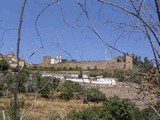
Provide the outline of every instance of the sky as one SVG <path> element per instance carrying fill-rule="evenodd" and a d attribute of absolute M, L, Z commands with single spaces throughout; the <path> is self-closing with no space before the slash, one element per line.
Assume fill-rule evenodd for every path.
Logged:
<path fill-rule="evenodd" d="M 112 58 L 122 54 L 112 50 L 111 49 L 111 53 L 107 48 L 95 34 L 90 28 L 91 26 L 85 15 L 81 9 L 75 1 L 76 0 L 63 0 L 58 4 L 53 5 L 48 8 L 39 18 L 37 23 L 37 27 L 41 37 L 41 42 L 35 29 L 35 21 L 38 15 L 43 9 L 47 4 L 53 2 L 53 0 L 28 0 L 26 4 L 22 29 L 21 33 L 21 37 L 20 56 L 28 62 L 35 63 L 41 63 L 43 59 L 43 56 L 50 56 L 53 58 L 59 54 L 65 59 L 75 59 L 79 61 L 103 60 Z M 104 7 L 101 9 L 102 5 L 94 1 L 89 1 L 88 11 L 89 15 L 95 26 L 98 31 L 106 42 L 111 45 L 114 45 L 115 41 L 116 41 L 115 47 L 120 50 L 127 53 L 132 54 L 136 54 L 143 57 L 147 56 L 149 59 L 153 59 L 153 55 L 149 43 L 142 34 L 134 32 L 131 33 L 127 33 L 118 39 L 121 34 L 122 30 L 117 29 L 116 27 L 110 24 L 105 24 L 105 20 L 112 20 L 118 22 L 129 22 L 125 14 L 116 10 L 111 7 Z M 16 54 L 17 30 L 19 22 L 20 10 L 21 10 L 22 0 L 0 0 L 0 52 L 6 55 L 12 50 Z M 30 58 L 29 57 L 34 51 L 38 51 Z M 2 33 L 6 30 L 9 30 L 4 34 Z M 44 48 L 38 49 L 43 45 Z"/>

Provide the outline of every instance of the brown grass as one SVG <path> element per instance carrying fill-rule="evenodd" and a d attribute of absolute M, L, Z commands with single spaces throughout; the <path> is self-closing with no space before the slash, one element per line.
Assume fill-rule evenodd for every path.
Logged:
<path fill-rule="evenodd" d="M 89 105 L 92 106 L 99 106 L 102 104 L 100 103 L 95 103 L 83 104 L 81 100 L 73 100 L 67 101 L 56 98 L 54 99 L 46 99 L 41 97 L 37 97 L 37 99 L 35 101 L 34 105 L 32 109 L 27 115 L 27 117 L 31 118 L 35 120 L 47 120 L 52 116 L 59 115 L 63 117 L 67 115 L 66 114 L 72 110 L 77 110 L 75 111 L 83 110 L 85 108 L 89 107 Z M 26 96 L 21 94 L 21 95 L 17 96 L 20 98 L 18 99 L 24 99 L 25 101 L 25 107 L 21 110 L 21 114 L 25 113 L 28 109 L 29 110 L 32 104 L 34 99 L 34 95 L 32 95 Z M 10 99 L 8 98 L 3 98 L 1 99 L 0 100 L 0 106 L 1 110 L 6 110 L 7 106 L 9 103 Z"/>

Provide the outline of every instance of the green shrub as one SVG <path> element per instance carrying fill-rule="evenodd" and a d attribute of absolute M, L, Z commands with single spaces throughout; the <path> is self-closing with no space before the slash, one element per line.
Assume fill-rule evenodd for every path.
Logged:
<path fill-rule="evenodd" d="M 87 90 L 86 88 L 85 94 L 84 94 L 87 100 L 87 101 L 94 102 L 100 102 L 106 100 L 106 98 L 104 94 L 97 89 L 95 88 L 88 88 Z"/>
<path fill-rule="evenodd" d="M 145 117 L 145 120 L 159 120 L 160 117 L 158 115 L 152 108 L 149 107 L 144 109 L 143 110 L 142 112 Z M 156 112 L 160 113 L 160 101 L 158 100 L 156 104 L 155 103 L 154 108 L 158 111 Z"/>
<path fill-rule="evenodd" d="M 80 95 L 83 93 L 84 89 L 80 84 L 75 82 L 70 81 L 66 81 L 61 85 L 60 90 L 61 94 L 60 92 L 60 98 L 63 99 L 68 100 L 74 97 L 75 98 L 80 98 Z"/>
<path fill-rule="evenodd" d="M 67 119 L 70 120 L 94 120 L 92 119 L 101 120 L 145 120 L 143 115 L 137 107 L 132 103 L 129 100 L 125 99 L 121 99 L 117 97 L 113 97 L 108 99 L 107 99 L 102 106 L 98 107 L 91 107 L 84 110 L 78 112 L 72 111 L 69 114 L 68 112 Z"/>
<path fill-rule="evenodd" d="M 48 98 L 51 97 L 51 94 L 53 90 L 54 90 L 59 86 L 60 80 L 56 78 L 44 77 L 42 78 L 41 76 L 40 78 L 38 77 L 39 78 L 37 82 L 37 86 L 39 91 L 40 89 L 39 93 L 40 93 L 42 97 Z"/>
<path fill-rule="evenodd" d="M 124 81 L 125 77 L 125 71 L 124 70 L 120 70 L 118 69 L 114 71 L 113 76 L 117 78 L 118 78 L 119 81 Z"/>
<path fill-rule="evenodd" d="M 67 120 L 98 120 L 98 117 L 99 113 L 98 115 L 100 108 L 96 107 L 91 107 L 93 108 L 89 108 L 85 109 L 82 111 L 77 112 L 73 110 L 74 111 L 69 112 L 67 116 Z"/>
<path fill-rule="evenodd" d="M 9 67 L 7 63 L 5 62 L 7 61 L 1 60 L 0 61 L 0 69 L 1 71 L 5 71 L 8 70 Z"/>
<path fill-rule="evenodd" d="M 106 114 L 106 112 L 111 115 L 109 119 L 122 120 L 143 120 L 143 118 L 142 114 L 139 110 L 135 105 L 136 104 L 131 103 L 128 99 L 120 99 L 120 98 L 115 96 L 115 97 L 110 98 L 105 101 L 103 105 L 104 106 L 103 110 L 101 114 L 107 117 Z"/>
<path fill-rule="evenodd" d="M 8 104 L 6 112 L 8 116 L 10 119 L 8 120 L 14 120 L 14 105 L 13 100 L 11 100 L 9 106 Z M 17 103 L 17 109 L 16 110 L 17 114 L 17 118 L 20 119 L 20 109 L 24 107 L 25 103 L 24 98 L 23 100 L 19 100 Z"/>

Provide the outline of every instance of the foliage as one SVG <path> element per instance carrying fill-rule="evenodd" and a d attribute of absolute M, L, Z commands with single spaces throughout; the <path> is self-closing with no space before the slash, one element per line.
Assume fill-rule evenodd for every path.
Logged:
<path fill-rule="evenodd" d="M 145 108 L 142 112 L 144 117 L 145 117 L 145 120 L 159 120 L 159 116 L 157 115 L 153 109 L 149 108 Z"/>
<path fill-rule="evenodd" d="M 98 73 L 100 72 L 94 71 L 90 71 L 89 76 L 90 77 L 96 77 L 102 74 Z"/>
<path fill-rule="evenodd" d="M 139 72 L 144 72 L 142 73 L 146 72 L 151 69 L 154 68 L 154 65 L 152 61 L 147 58 L 149 57 L 144 57 L 142 61 L 141 58 L 141 57 L 133 54 L 132 56 L 133 60 L 133 64 L 137 69 L 138 67 Z"/>
<path fill-rule="evenodd" d="M 96 102 L 100 102 L 106 100 L 105 94 L 104 94 L 97 89 L 95 88 L 89 88 L 85 90 L 84 96 L 86 97 L 87 101 Z"/>
<path fill-rule="evenodd" d="M 88 108 L 84 110 L 79 112 L 71 111 L 67 116 L 68 119 L 81 120 L 81 119 L 86 120 L 94 119 L 107 120 L 144 120 L 144 118 L 142 114 L 136 106 L 128 100 L 126 99 L 121 99 L 117 97 L 113 97 L 106 100 L 101 107 L 98 107 Z"/>
<path fill-rule="evenodd" d="M 109 119 L 122 120 L 142 120 L 143 118 L 143 117 L 138 108 L 132 103 L 129 100 L 125 99 L 121 99 L 115 96 L 115 97 L 110 98 L 105 101 L 103 105 L 104 106 L 102 112 L 101 111 L 101 116 L 105 116 L 103 117 L 108 118 L 108 115 L 107 117 L 106 113 L 109 114 Z"/>
<path fill-rule="evenodd" d="M 16 81 L 16 76 L 13 74 L 8 74 L 4 76 L 4 83 L 6 86 L 8 88 L 14 85 Z"/>
<path fill-rule="evenodd" d="M 5 62 L 7 61 L 1 60 L 0 61 L 0 69 L 1 71 L 5 71 L 8 70 L 9 67 L 7 63 Z"/>
<path fill-rule="evenodd" d="M 125 71 L 124 70 L 116 69 L 113 74 L 114 77 L 118 78 L 119 81 L 124 81 L 125 77 Z"/>
<path fill-rule="evenodd" d="M 77 62 L 77 60 L 76 59 L 72 59 L 71 62 Z"/>
<path fill-rule="evenodd" d="M 69 112 L 67 116 L 67 120 L 98 120 L 98 115 L 100 108 L 98 107 L 93 107 L 91 108 L 85 109 L 82 111 L 77 112 L 73 110 L 74 111 Z"/>
<path fill-rule="evenodd" d="M 24 92 L 25 90 L 25 84 L 28 80 L 29 82 L 29 71 L 24 69 L 23 71 L 23 68 L 20 72 L 20 77 L 19 75 L 20 80 L 19 85 L 19 90 L 20 92 Z"/>
<path fill-rule="evenodd" d="M 62 59 L 62 62 L 68 62 L 68 60 L 66 59 Z"/>
<path fill-rule="evenodd" d="M 10 119 L 11 120 L 15 119 L 14 118 L 14 107 L 13 100 L 11 100 L 9 106 L 7 108 L 6 112 Z M 23 100 L 19 100 L 17 104 L 17 110 L 16 108 L 17 113 L 17 117 L 19 120 L 20 116 L 20 109 L 24 107 L 25 101 Z"/>
<path fill-rule="evenodd" d="M 106 72 L 102 72 L 103 77 L 111 77 L 112 76 L 111 73 Z"/>
<path fill-rule="evenodd" d="M 4 92 L 4 88 L 5 90 L 4 86 L 5 87 L 3 83 L 0 83 L 0 97 L 2 97 Z"/>
<path fill-rule="evenodd" d="M 84 97 L 87 101 L 96 102 L 104 101 L 106 98 L 104 94 L 97 89 L 95 88 L 86 88 L 86 89 L 78 83 L 70 81 L 66 81 L 61 85 L 60 90 L 60 98 L 63 99 L 68 100 L 72 98 L 81 99 L 79 98 Z"/>
<path fill-rule="evenodd" d="M 144 76 L 142 74 L 135 72 L 131 71 L 133 70 L 129 70 L 125 72 L 125 81 L 127 82 L 131 82 L 140 84 L 144 79 Z"/>
<path fill-rule="evenodd" d="M 61 85 L 60 89 L 61 95 L 60 93 L 60 98 L 63 99 L 68 100 L 74 97 L 77 98 L 79 98 L 82 93 L 83 93 L 84 89 L 80 84 L 75 82 L 70 81 L 66 81 Z"/>
<path fill-rule="evenodd" d="M 41 77 L 37 76 L 38 78 L 38 79 L 37 83 L 38 81 L 37 86 L 39 91 L 40 89 L 39 93 L 41 93 L 42 97 L 49 98 L 51 95 L 52 91 L 56 89 L 59 85 L 60 84 L 60 80 L 56 78 L 46 77 Z"/>

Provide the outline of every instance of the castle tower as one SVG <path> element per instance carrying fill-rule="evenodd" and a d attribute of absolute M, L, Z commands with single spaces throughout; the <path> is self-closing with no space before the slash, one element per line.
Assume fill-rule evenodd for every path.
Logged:
<path fill-rule="evenodd" d="M 46 67 L 50 66 L 51 62 L 51 57 L 49 56 L 44 56 L 43 59 L 43 66 Z"/>

